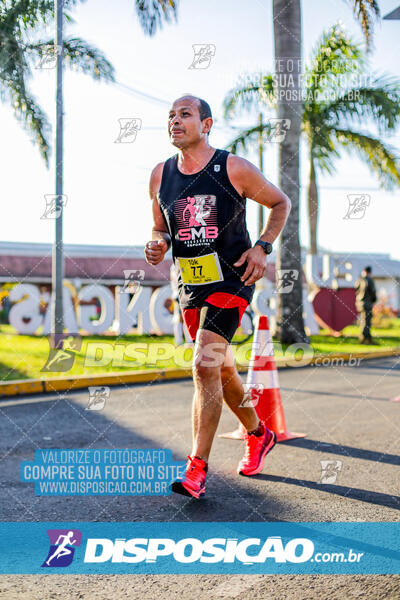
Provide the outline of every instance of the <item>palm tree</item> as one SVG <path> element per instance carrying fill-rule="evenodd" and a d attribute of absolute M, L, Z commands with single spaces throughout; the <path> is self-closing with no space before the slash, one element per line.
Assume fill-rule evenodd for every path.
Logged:
<path fill-rule="evenodd" d="M 54 2 L 50 0 L 39 1 L 29 0 L 21 0 L 14 2 L 3 0 L 0 3 L 0 46 L 1 50 L 0 71 L 0 95 L 2 100 L 10 103 L 18 120 L 22 123 L 25 130 L 30 133 L 32 140 L 38 147 L 47 167 L 49 167 L 50 125 L 46 115 L 29 90 L 27 83 L 32 74 L 32 69 L 38 66 L 48 52 L 49 48 L 54 47 L 54 39 L 37 39 L 37 32 L 54 18 Z M 103 53 L 80 38 L 72 37 L 64 41 L 64 54 L 66 64 L 78 71 L 90 74 L 94 79 L 114 81 L 114 69 Z M 71 16 L 66 12 L 63 18 L 70 22 Z M 67 6 L 74 2 L 66 2 Z"/>
<path fill-rule="evenodd" d="M 300 127 L 302 106 L 294 100 L 295 95 L 300 93 L 301 85 L 297 72 L 289 90 L 289 85 L 281 81 L 278 85 L 282 92 L 289 92 L 292 98 L 290 102 L 285 101 L 282 96 L 278 96 L 278 116 L 291 120 L 291 127 L 284 141 L 279 148 L 279 164 L 290 172 L 283 173 L 280 168 L 280 185 L 285 192 L 291 193 L 292 211 L 281 237 L 278 255 L 278 267 L 291 268 L 293 264 L 300 267 L 299 218 L 299 170 L 298 160 L 300 148 Z M 291 60 L 297 61 L 301 56 L 301 11 L 300 0 L 273 0 L 273 15 L 276 64 L 282 74 L 289 73 Z M 281 341 L 296 342 L 306 339 L 302 314 L 302 288 L 299 276 L 291 294 L 279 294 L 278 299 L 277 315 L 278 327 L 277 334 Z M 374 18 L 379 17 L 379 8 L 376 0 L 347 0 L 353 7 L 353 11 L 360 22 L 366 41 L 368 50 L 371 46 L 371 38 Z"/>
<path fill-rule="evenodd" d="M 304 106 L 303 127 L 308 143 L 310 170 L 308 192 L 308 209 L 310 233 L 310 254 L 317 255 L 317 227 L 319 207 L 317 173 L 334 174 L 334 159 L 340 156 L 340 147 L 356 154 L 378 178 L 383 189 L 391 189 L 396 185 L 400 185 L 400 166 L 394 150 L 386 143 L 374 136 L 359 129 L 365 121 L 373 125 L 384 138 L 398 126 L 400 115 L 400 81 L 386 76 L 376 77 L 370 82 L 360 82 L 366 66 L 366 55 L 337 24 L 322 35 L 313 53 L 311 63 L 306 75 L 307 99 Z M 318 66 L 324 60 L 325 72 L 321 74 Z"/>
<path fill-rule="evenodd" d="M 0 0 L 0 98 L 13 106 L 15 115 L 38 147 L 47 167 L 49 166 L 50 126 L 48 118 L 29 90 L 27 83 L 32 74 L 32 69 L 42 61 L 49 49 L 54 46 L 54 38 L 44 39 L 37 39 L 42 29 L 54 20 L 54 0 Z M 95 80 L 114 81 L 114 68 L 102 52 L 79 37 L 70 37 L 64 40 L 64 63 L 76 71 L 91 75 Z M 135 6 L 140 24 L 147 35 L 153 35 L 162 24 L 164 20 L 168 22 L 176 16 L 176 3 L 172 0 L 135 0 Z M 64 0 L 64 21 L 68 23 L 73 21 L 68 11 L 79 0 Z"/>
<path fill-rule="evenodd" d="M 308 207 L 310 234 L 310 254 L 317 254 L 317 226 L 319 207 L 317 173 L 334 173 L 334 160 L 340 156 L 340 147 L 357 154 L 377 176 L 383 189 L 392 189 L 394 185 L 400 185 L 400 165 L 393 149 L 376 137 L 358 130 L 356 126 L 367 120 L 376 127 L 379 133 L 386 135 L 395 129 L 400 120 L 400 81 L 387 77 L 376 77 L 365 85 L 353 86 L 354 80 L 361 77 L 367 64 L 365 54 L 360 47 L 351 40 L 339 25 L 335 25 L 322 34 L 313 52 L 305 75 L 304 107 L 302 119 L 302 132 L 307 139 L 309 164 Z M 261 86 L 252 85 L 230 91 L 224 101 L 225 115 L 229 117 L 241 108 L 252 109 L 264 103 L 270 108 L 275 106 L 275 90 L 273 76 L 268 74 L 263 77 Z M 234 153 L 240 146 L 246 150 L 248 143 L 255 143 L 255 133 L 263 132 L 269 136 L 272 131 L 269 122 L 243 131 L 228 145 Z"/>

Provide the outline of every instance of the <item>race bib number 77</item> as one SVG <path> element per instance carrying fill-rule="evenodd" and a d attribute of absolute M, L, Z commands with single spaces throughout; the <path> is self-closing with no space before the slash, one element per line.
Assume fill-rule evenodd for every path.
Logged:
<path fill-rule="evenodd" d="M 200 285 L 217 282 L 224 280 L 217 252 L 202 256 L 191 258 L 177 258 L 183 282 L 186 285 Z"/>

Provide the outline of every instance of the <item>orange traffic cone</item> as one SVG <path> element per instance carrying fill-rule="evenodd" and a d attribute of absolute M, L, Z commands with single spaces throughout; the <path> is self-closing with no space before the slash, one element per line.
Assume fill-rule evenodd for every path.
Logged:
<path fill-rule="evenodd" d="M 251 398 L 250 402 L 254 407 L 260 420 L 270 429 L 276 433 L 278 442 L 306 436 L 306 434 L 290 432 L 287 430 L 281 398 L 278 376 L 274 355 L 272 338 L 269 329 L 268 316 L 262 315 L 258 317 L 246 385 L 250 387 Z M 244 426 L 240 423 L 238 429 L 232 432 L 218 436 L 230 439 L 244 439 L 246 432 Z"/>

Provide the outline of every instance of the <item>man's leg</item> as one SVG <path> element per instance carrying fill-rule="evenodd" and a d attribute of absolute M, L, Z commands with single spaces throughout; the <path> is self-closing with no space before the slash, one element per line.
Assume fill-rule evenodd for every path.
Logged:
<path fill-rule="evenodd" d="M 172 490 L 177 493 L 198 498 L 205 493 L 205 481 L 208 468 L 208 459 L 221 414 L 224 392 L 222 384 L 224 383 L 228 404 L 243 423 L 247 430 L 245 456 L 239 464 L 237 472 L 243 475 L 254 475 L 262 470 L 266 454 L 273 448 L 277 437 L 259 421 L 253 407 L 243 408 L 239 406 L 243 399 L 243 386 L 234 366 L 231 350 L 227 354 L 227 349 L 240 321 L 240 313 L 238 307 L 224 308 L 205 301 L 199 315 L 197 309 L 185 309 L 184 318 L 190 335 L 194 340 L 194 331 L 198 328 L 196 338 L 193 365 L 193 376 L 195 391 L 193 399 L 192 420 L 193 444 L 186 471 L 186 480 L 172 483 Z M 224 370 L 220 370 L 225 361 Z"/>
<path fill-rule="evenodd" d="M 366 306 L 365 311 L 365 321 L 364 336 L 367 340 L 371 340 L 371 332 L 370 330 L 372 318 L 372 308 Z"/>
<path fill-rule="evenodd" d="M 243 425 L 247 431 L 253 431 L 258 427 L 259 419 L 253 406 L 245 407 L 240 407 L 244 396 L 244 390 L 242 380 L 234 364 L 234 360 L 232 348 L 229 344 L 224 363 L 221 367 L 221 379 L 223 390 L 223 397 L 225 402 Z"/>
<path fill-rule="evenodd" d="M 366 314 L 365 309 L 362 309 L 360 312 L 360 335 L 359 339 L 362 344 L 365 340 L 366 322 Z"/>
<path fill-rule="evenodd" d="M 223 337 L 204 328 L 198 330 L 196 338 L 193 362 L 193 376 L 195 391 L 193 398 L 192 415 L 193 439 L 192 453 L 187 464 L 185 481 L 175 481 L 172 485 L 172 490 L 177 493 L 198 498 L 205 494 L 205 482 L 208 469 L 208 459 L 215 434 L 221 414 L 223 397 L 220 368 L 225 356 L 228 343 Z"/>
<path fill-rule="evenodd" d="M 241 379 L 234 365 L 233 355 L 231 346 L 229 346 L 227 352 L 224 363 L 221 368 L 221 377 L 224 393 L 224 400 L 238 418 L 247 431 L 245 438 L 245 453 L 237 468 L 237 473 L 241 475 L 249 476 L 257 474 L 263 469 L 266 456 L 272 450 L 276 443 L 276 434 L 268 429 L 259 419 L 257 414 L 253 406 L 245 407 L 240 406 L 244 396 L 244 391 Z"/>
<path fill-rule="evenodd" d="M 185 328 L 185 338 L 187 341 L 191 340 L 194 345 L 199 327 L 200 313 L 200 308 L 188 308 L 182 310 L 182 317 Z M 192 403 L 192 439 L 195 439 L 196 434 L 198 425 L 198 416 L 196 396 L 196 391 L 194 391 Z"/>
<path fill-rule="evenodd" d="M 221 378 L 221 366 L 224 360 L 228 343 L 222 336 L 206 329 L 199 329 L 196 340 L 193 363 L 193 376 L 195 389 L 192 412 L 193 420 L 193 439 L 192 456 L 198 457 L 207 462 L 210 454 L 212 444 L 220 418 L 222 408 L 223 392 Z"/>

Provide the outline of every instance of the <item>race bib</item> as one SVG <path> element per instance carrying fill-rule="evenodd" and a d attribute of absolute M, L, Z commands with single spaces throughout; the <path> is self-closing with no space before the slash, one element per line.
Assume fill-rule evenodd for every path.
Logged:
<path fill-rule="evenodd" d="M 177 258 L 183 282 L 186 285 L 200 285 L 222 281 L 224 279 L 217 253 L 211 253 L 211 254 L 190 258 Z"/>

